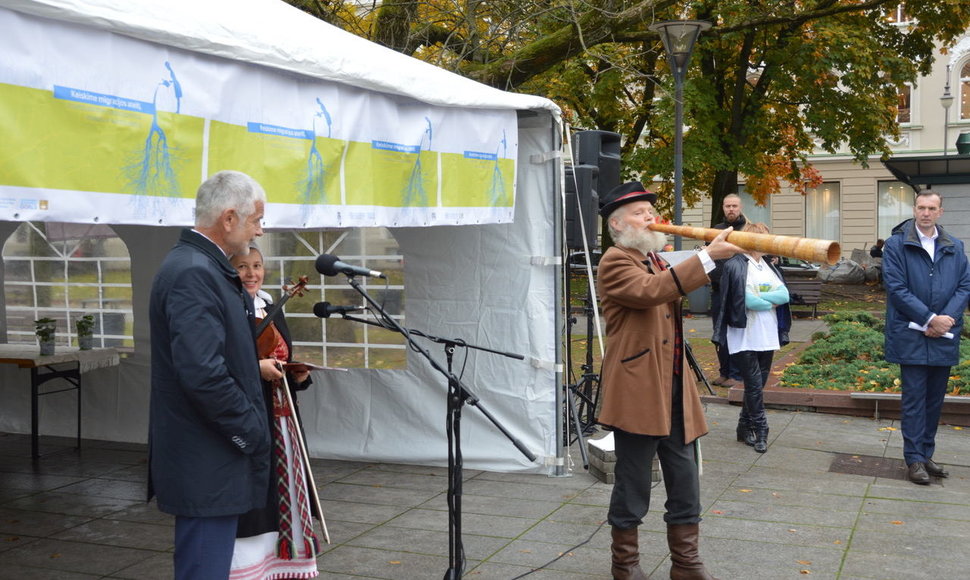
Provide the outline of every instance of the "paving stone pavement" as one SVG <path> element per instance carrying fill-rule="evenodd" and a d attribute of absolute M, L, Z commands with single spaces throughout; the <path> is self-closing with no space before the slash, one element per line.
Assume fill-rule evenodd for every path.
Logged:
<path fill-rule="evenodd" d="M 949 467 L 950 477 L 921 488 L 902 479 L 829 471 L 838 454 L 899 460 L 902 439 L 895 421 L 788 411 L 769 411 L 770 448 L 763 456 L 733 439 L 738 407 L 709 403 L 707 410 L 711 433 L 702 439 L 703 459 L 702 494 L 703 510 L 701 553 L 711 571 L 722 579 L 834 578 L 839 579 L 968 578 L 970 530 L 970 431 L 941 425 L 936 459 Z M 69 450 L 31 461 L 27 435 L 0 433 L 0 579 L 71 580 L 104 578 L 146 580 L 172 578 L 172 519 L 143 501 L 146 453 L 143 445 L 85 441 L 80 452 Z M 597 481 L 580 466 L 580 454 L 574 450 L 572 474 L 568 478 L 464 470 L 462 537 L 468 562 L 463 577 L 478 579 L 610 579 L 609 528 L 603 524 L 612 486 Z M 377 578 L 418 580 L 443 578 L 449 567 L 446 468 L 378 463 L 316 460 L 312 461 L 332 541 L 317 560 L 321 579 Z M 641 565 L 653 579 L 669 577 L 669 561 L 661 511 L 654 509 L 641 527 Z M 662 484 L 654 490 L 653 507 L 663 507 L 665 492 Z M 44 438 L 46 450 L 70 441 Z"/>

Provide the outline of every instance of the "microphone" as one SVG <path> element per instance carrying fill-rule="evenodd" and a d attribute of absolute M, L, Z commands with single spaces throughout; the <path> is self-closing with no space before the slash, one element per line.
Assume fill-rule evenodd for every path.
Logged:
<path fill-rule="evenodd" d="M 316 303 L 313 307 L 313 312 L 315 316 L 322 318 L 328 318 L 335 314 L 345 315 L 346 313 L 364 311 L 366 308 L 351 306 L 336 306 L 326 301 Z"/>
<path fill-rule="evenodd" d="M 348 264 L 341 261 L 337 256 L 329 254 L 320 254 L 316 260 L 315 265 L 317 271 L 326 276 L 333 276 L 342 273 L 351 276 L 357 275 L 381 278 L 386 280 L 386 276 L 382 272 Z"/>

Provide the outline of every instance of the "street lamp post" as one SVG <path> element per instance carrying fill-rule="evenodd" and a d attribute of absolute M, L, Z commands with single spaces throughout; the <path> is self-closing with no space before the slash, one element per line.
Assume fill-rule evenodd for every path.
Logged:
<path fill-rule="evenodd" d="M 649 30 L 656 32 L 661 36 L 666 50 L 668 63 L 675 82 L 675 108 L 674 189 L 675 195 L 674 220 L 675 225 L 682 225 L 683 153 L 683 86 L 690 58 L 697 38 L 701 32 L 711 27 L 710 22 L 691 20 L 661 21 L 649 26 Z M 674 250 L 681 250 L 681 236 L 674 237 Z"/>
<path fill-rule="evenodd" d="M 943 94 L 940 99 L 941 104 L 945 110 L 944 133 L 944 144 L 943 153 L 944 157 L 947 156 L 948 142 L 949 111 L 954 99 L 954 98 L 950 91 L 950 75 L 951 65 L 948 64 L 946 68 L 946 81 Z"/>

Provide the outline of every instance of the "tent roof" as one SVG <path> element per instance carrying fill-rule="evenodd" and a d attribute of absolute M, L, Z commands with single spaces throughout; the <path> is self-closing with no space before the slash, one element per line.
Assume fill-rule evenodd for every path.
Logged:
<path fill-rule="evenodd" d="M 438 106 L 520 110 L 545 109 L 558 117 L 559 109 L 550 99 L 501 91 L 389 49 L 339 29 L 279 0 L 83 0 L 0 0 L 0 6 L 37 16 L 89 26 L 161 44 L 238 61 L 243 61 L 379 92 L 400 95 Z"/>

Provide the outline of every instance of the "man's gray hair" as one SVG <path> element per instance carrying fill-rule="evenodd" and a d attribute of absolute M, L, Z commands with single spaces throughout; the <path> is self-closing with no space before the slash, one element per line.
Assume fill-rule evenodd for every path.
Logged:
<path fill-rule="evenodd" d="M 607 219 L 607 225 L 611 238 L 615 239 L 617 235 L 620 231 L 615 228 L 612 223 L 614 219 L 621 221 L 625 213 L 628 208 L 627 205 L 621 205 L 611 212 Z"/>
<path fill-rule="evenodd" d="M 195 212 L 195 227 L 209 227 L 215 224 L 221 214 L 228 209 L 234 209 L 242 220 L 246 219 L 256 211 L 256 201 L 266 202 L 266 194 L 262 187 L 249 175 L 237 171 L 225 170 L 214 174 L 201 184 L 197 192 Z"/>

